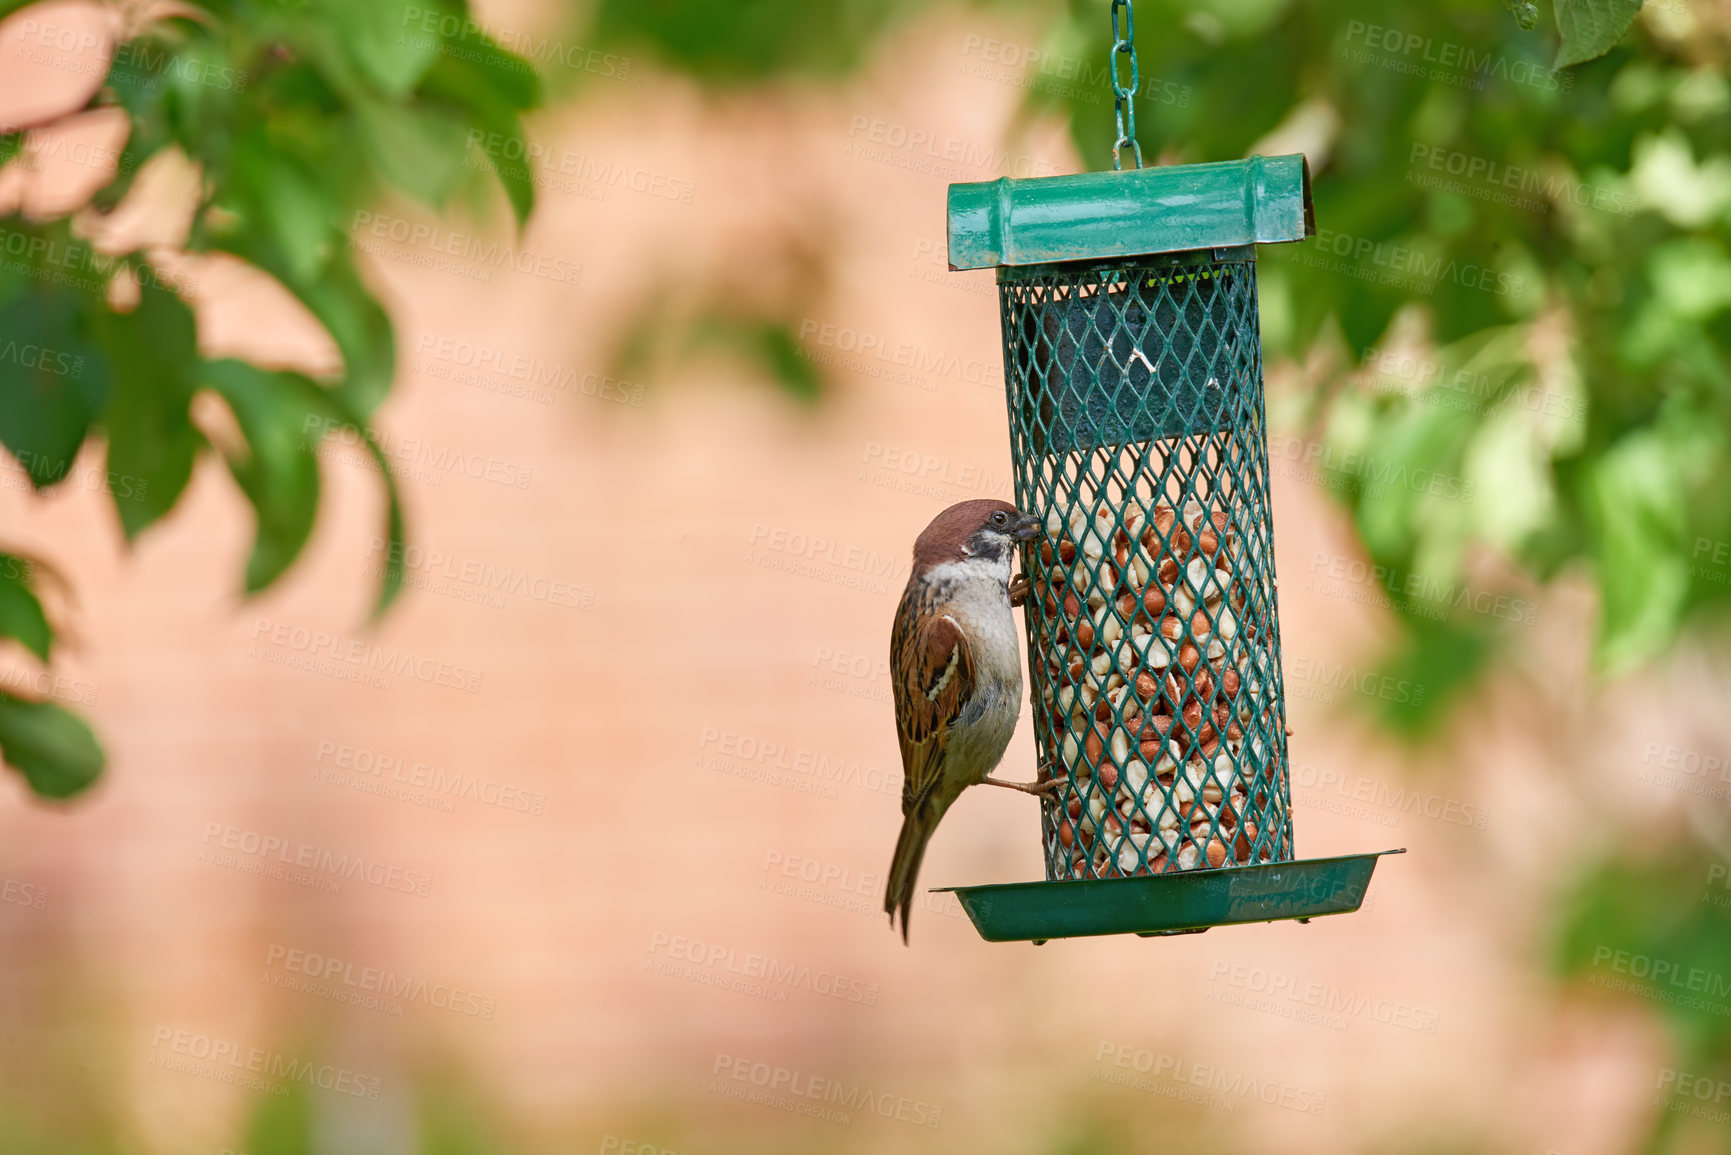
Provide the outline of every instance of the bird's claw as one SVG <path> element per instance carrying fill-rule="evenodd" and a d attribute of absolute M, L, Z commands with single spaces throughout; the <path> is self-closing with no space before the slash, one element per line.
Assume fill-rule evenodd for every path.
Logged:
<path fill-rule="evenodd" d="M 1031 584 L 1025 574 L 1018 574 L 1009 582 L 1008 589 L 1011 607 L 1019 607 L 1024 605 L 1031 592 Z"/>

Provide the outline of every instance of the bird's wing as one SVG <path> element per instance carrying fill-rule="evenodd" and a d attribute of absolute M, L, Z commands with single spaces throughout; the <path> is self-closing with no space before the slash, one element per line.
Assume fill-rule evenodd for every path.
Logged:
<path fill-rule="evenodd" d="M 905 815 L 929 795 L 939 780 L 953 724 L 975 690 L 975 670 L 972 649 L 958 624 L 946 614 L 921 620 L 908 614 L 892 645 L 897 722 L 904 769 L 903 811 Z"/>

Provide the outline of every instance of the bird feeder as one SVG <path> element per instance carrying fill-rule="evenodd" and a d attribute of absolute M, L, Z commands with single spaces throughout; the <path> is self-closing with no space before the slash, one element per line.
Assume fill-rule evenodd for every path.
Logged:
<path fill-rule="evenodd" d="M 1124 933 L 1185 934 L 1224 924 L 1316 917 L 1359 908 L 1378 854 L 1296 860 L 1280 652 L 1257 289 L 1256 245 L 1300 241 L 1316 232 L 1305 158 L 1291 156 L 949 186 L 948 249 L 951 270 L 997 268 L 1016 504 L 1045 518 L 1045 533 L 1022 547 L 1029 670 L 1040 781 L 1052 784 L 1041 805 L 1045 882 L 952 888 L 984 939 L 1003 941 Z"/>

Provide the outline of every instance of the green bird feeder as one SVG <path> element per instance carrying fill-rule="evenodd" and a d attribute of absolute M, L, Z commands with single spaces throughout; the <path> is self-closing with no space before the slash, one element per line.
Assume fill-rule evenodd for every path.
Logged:
<path fill-rule="evenodd" d="M 1379 854 L 1296 860 L 1280 652 L 1254 246 L 1302 240 L 1315 232 L 1308 168 L 1302 155 L 1143 169 L 1132 170 L 949 186 L 948 249 L 951 270 L 997 268 L 1016 504 L 1045 517 L 1045 534 L 1023 547 L 1028 656 L 1040 781 L 1053 784 L 1041 803 L 1045 882 L 952 888 L 984 939 L 1006 941 L 1127 933 L 1190 934 L 1216 925 L 1314 917 L 1359 909 Z M 1125 119 L 1135 75 L 1130 86 L 1119 84 L 1119 145 L 1134 145 L 1134 118 Z M 1113 65 L 1132 36 L 1118 34 Z"/>

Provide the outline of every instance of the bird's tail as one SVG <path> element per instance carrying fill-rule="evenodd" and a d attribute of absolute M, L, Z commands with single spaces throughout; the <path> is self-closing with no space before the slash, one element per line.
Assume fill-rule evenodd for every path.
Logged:
<path fill-rule="evenodd" d="M 937 817 L 926 804 L 921 803 L 909 810 L 905 817 L 891 863 L 885 897 L 885 908 L 893 928 L 898 907 L 901 915 L 904 944 L 908 939 L 908 919 L 922 859 L 937 822 Z"/>

